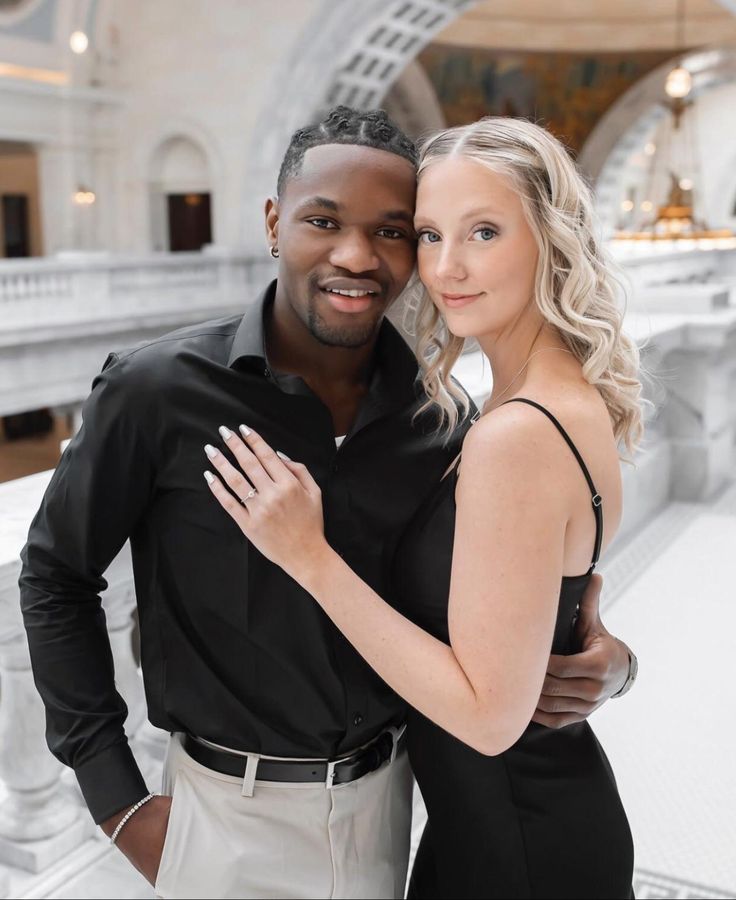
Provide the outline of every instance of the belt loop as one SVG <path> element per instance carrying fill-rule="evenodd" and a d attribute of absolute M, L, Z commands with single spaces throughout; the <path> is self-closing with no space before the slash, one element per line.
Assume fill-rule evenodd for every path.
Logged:
<path fill-rule="evenodd" d="M 330 790 L 334 787 L 335 771 L 335 767 L 338 761 L 328 761 L 327 766 L 325 785 L 326 789 Z"/>
<path fill-rule="evenodd" d="M 389 763 L 393 763 L 396 757 L 398 748 L 398 744 L 406 728 L 406 722 L 399 728 L 391 727 L 388 729 L 391 734 L 393 743 Z"/>
<path fill-rule="evenodd" d="M 245 754 L 247 758 L 246 768 L 245 770 L 241 794 L 245 797 L 252 797 L 254 793 L 254 788 L 259 760 L 260 758 L 258 754 Z"/>

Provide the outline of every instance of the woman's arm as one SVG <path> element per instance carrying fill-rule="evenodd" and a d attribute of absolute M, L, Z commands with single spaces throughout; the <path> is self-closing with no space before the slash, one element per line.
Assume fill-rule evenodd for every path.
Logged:
<path fill-rule="evenodd" d="M 490 756 L 503 752 L 518 739 L 534 713 L 546 670 L 558 604 L 567 513 L 564 477 L 556 469 L 564 459 L 543 427 L 524 411 L 506 408 L 484 418 L 473 427 L 465 441 L 457 495 L 458 508 L 449 607 L 451 647 L 429 635 L 385 602 L 329 547 L 323 535 L 320 491 L 303 466 L 281 460 L 254 431 L 246 437 L 247 446 L 234 435 L 226 439 L 250 483 L 219 453 L 210 459 L 229 486 L 247 502 L 240 504 L 216 478 L 207 479 L 214 494 L 259 551 L 281 566 L 310 593 L 362 656 L 387 683 L 419 711 L 475 749 Z M 251 482 L 259 493 L 248 500 Z"/>

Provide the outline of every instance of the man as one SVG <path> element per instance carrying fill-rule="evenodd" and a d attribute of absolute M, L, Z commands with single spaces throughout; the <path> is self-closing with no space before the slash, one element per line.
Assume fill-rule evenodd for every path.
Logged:
<path fill-rule="evenodd" d="M 390 594 L 390 560 L 403 528 L 457 453 L 467 422 L 446 447 L 432 435 L 433 414 L 413 418 L 421 403 L 415 358 L 383 315 L 408 282 L 414 266 L 415 151 L 410 141 L 380 112 L 362 114 L 339 106 L 320 124 L 295 133 L 280 169 L 277 197 L 266 202 L 266 232 L 272 255 L 279 259 L 278 278 L 243 315 L 191 327 L 109 358 L 85 406 L 84 424 L 58 466 L 23 551 L 22 602 L 36 680 L 48 712 L 48 746 L 75 772 L 92 816 L 165 897 L 402 897 L 408 856 L 411 785 L 401 733 L 404 705 L 379 679 L 297 585 L 250 547 L 212 499 L 202 479 L 202 449 L 217 427 L 247 422 L 289 457 L 305 462 L 322 488 L 327 539 L 378 593 Z M 132 547 L 140 625 L 142 666 L 151 723 L 172 733 L 162 796 L 150 797 L 124 735 L 125 704 L 115 689 L 111 655 L 99 598 L 105 570 L 128 536 Z M 535 720 L 553 728 L 584 716 L 628 682 L 628 650 L 602 628 L 593 595 L 583 609 L 584 652 L 575 658 L 553 659 Z"/>

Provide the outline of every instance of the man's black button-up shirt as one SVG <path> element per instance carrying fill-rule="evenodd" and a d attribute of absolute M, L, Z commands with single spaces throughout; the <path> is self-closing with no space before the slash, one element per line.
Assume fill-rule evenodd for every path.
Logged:
<path fill-rule="evenodd" d="M 211 495 L 203 478 L 205 442 L 220 445 L 218 426 L 252 425 L 275 448 L 306 464 L 322 490 L 327 538 L 354 570 L 383 596 L 389 596 L 389 563 L 401 532 L 458 451 L 464 427 L 447 446 L 428 436 L 436 421 L 426 416 L 411 424 L 422 398 L 414 355 L 387 320 L 381 328 L 370 386 L 350 433 L 337 451 L 330 412 L 299 377 L 270 371 L 265 354 L 263 316 L 276 288 L 273 283 L 245 314 L 189 327 L 108 359 L 84 407 L 83 426 L 62 457 L 35 518 L 22 556 L 21 599 L 36 682 L 47 709 L 47 740 L 54 755 L 74 769 L 95 821 L 100 823 L 147 792 L 124 735 L 125 704 L 115 687 L 111 653 L 99 596 L 106 586 L 103 574 L 128 537 L 131 542 L 140 628 L 142 666 L 150 721 L 166 731 L 185 731 L 235 749 L 287 757 L 332 757 L 358 747 L 404 716 L 403 704 L 358 655 L 307 593 L 254 549 Z"/>

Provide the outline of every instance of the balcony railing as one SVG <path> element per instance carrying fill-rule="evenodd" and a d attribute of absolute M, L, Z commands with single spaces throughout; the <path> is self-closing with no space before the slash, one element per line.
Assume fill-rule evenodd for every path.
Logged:
<path fill-rule="evenodd" d="M 72 407 L 81 403 L 110 350 L 123 349 L 180 327 L 242 311 L 273 274 L 273 262 L 265 256 L 259 260 L 232 253 L 220 254 L 210 253 L 162 254 L 139 258 L 121 258 L 90 254 L 59 259 L 10 260 L 0 262 L 0 416 L 43 407 Z"/>
<path fill-rule="evenodd" d="M 265 257 L 261 261 L 233 253 L 206 253 L 155 254 L 143 257 L 116 257 L 103 254 L 70 254 L 64 257 L 1 261 L 0 266 L 0 335 L 7 335 L 18 329 L 64 323 L 109 322 L 131 314 L 160 312 L 195 307 L 228 308 L 243 302 L 243 293 L 258 274 L 267 272 L 272 266 Z"/>

